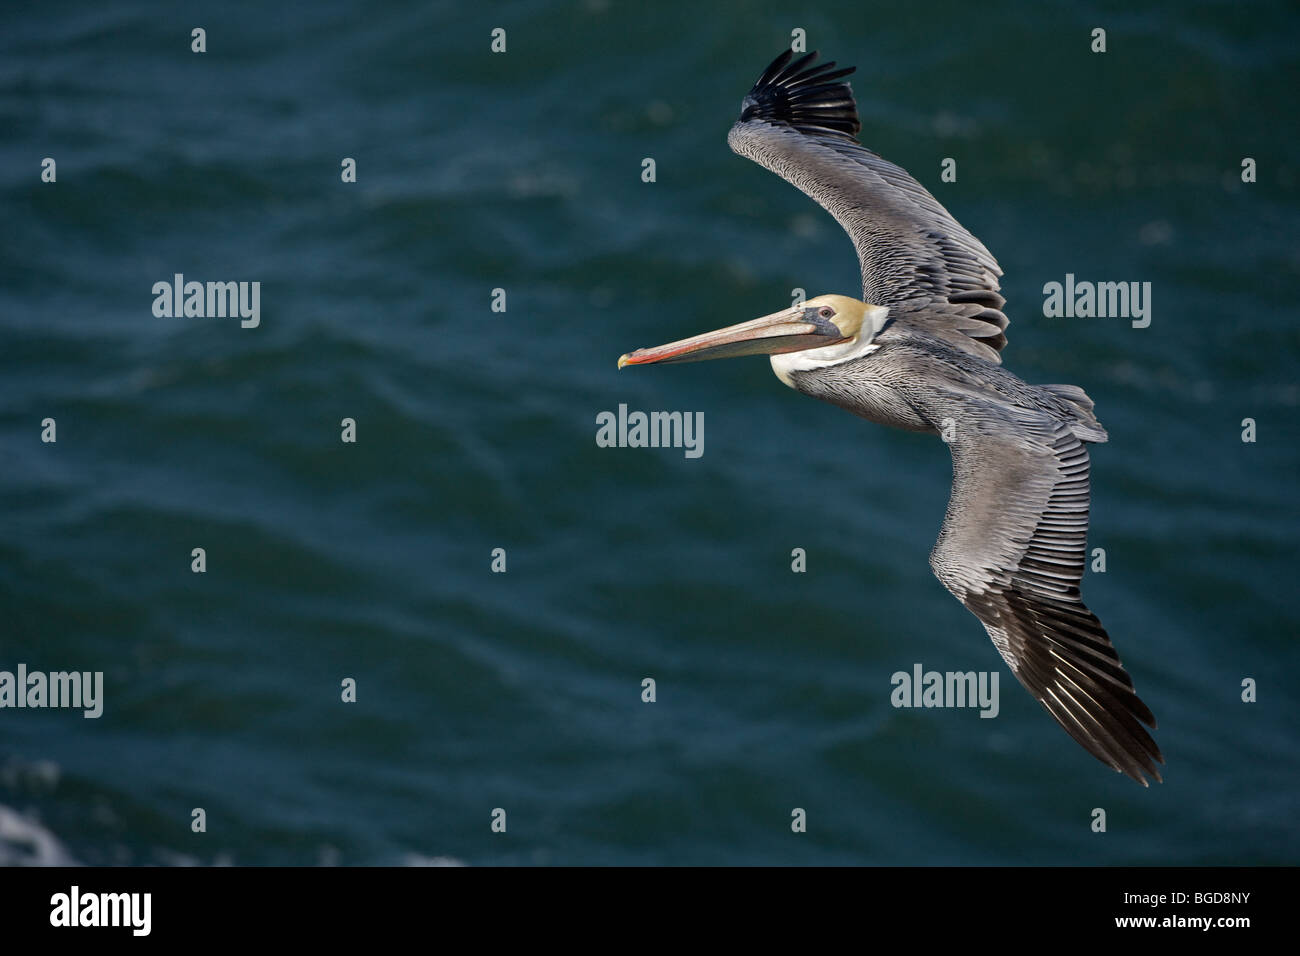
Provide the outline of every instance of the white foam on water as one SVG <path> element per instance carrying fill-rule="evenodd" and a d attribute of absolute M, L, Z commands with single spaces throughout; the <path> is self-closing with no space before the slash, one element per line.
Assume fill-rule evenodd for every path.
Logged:
<path fill-rule="evenodd" d="M 416 853 L 406 853 L 401 857 L 400 865 L 411 867 L 457 867 L 468 866 L 465 862 L 451 857 L 443 856 L 427 856 Z"/>
<path fill-rule="evenodd" d="M 0 804 L 0 866 L 76 866 L 81 865 L 70 853 L 57 836 L 34 819 Z"/>

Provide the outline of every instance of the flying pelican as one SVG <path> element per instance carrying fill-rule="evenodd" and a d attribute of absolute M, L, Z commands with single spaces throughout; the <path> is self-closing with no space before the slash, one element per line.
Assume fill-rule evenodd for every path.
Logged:
<path fill-rule="evenodd" d="M 826 294 L 756 320 L 621 356 L 617 366 L 675 363 L 765 353 L 783 384 L 877 423 L 942 436 L 951 450 L 954 475 L 950 503 L 929 563 L 942 584 L 979 619 L 1015 676 L 1074 740 L 1100 761 L 1147 787 L 1146 774 L 1160 782 L 1161 751 L 1142 724 L 1157 727 L 1099 621 L 1080 600 L 1090 499 L 1088 444 L 1108 440 L 1085 391 L 1074 385 L 1029 385 L 1000 366 L 1008 322 L 997 278 L 1003 273 L 990 252 L 908 173 L 859 144 L 857 105 L 845 77 L 855 69 L 816 64 L 816 51 L 793 61 L 788 50 L 771 63 L 744 99 L 727 141 L 732 150 L 778 174 L 825 208 L 853 239 L 862 271 L 863 299 Z"/>

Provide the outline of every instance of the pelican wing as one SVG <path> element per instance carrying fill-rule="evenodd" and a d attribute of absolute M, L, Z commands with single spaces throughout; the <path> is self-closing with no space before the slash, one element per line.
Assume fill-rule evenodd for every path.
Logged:
<path fill-rule="evenodd" d="M 998 292 L 1001 269 L 987 249 L 908 173 L 860 145 L 855 137 L 861 127 L 850 85 L 842 80 L 853 68 L 835 70 L 834 62 L 813 66 L 815 51 L 794 60 L 787 50 L 768 67 L 743 101 L 741 117 L 728 134 L 729 147 L 792 183 L 831 213 L 854 242 L 862 270 L 863 301 L 890 307 L 894 321 L 940 338 L 981 357 L 998 363 L 1008 319 L 1000 310 L 1006 301 Z"/>
<path fill-rule="evenodd" d="M 1088 451 L 1072 427 L 1045 414 L 1016 410 L 1009 420 L 1006 409 L 967 400 L 952 424 L 953 487 L 948 511 L 930 560 L 937 577 L 982 623 L 1015 676 L 1077 742 L 1105 764 L 1147 786 L 1144 773 L 1161 780 L 1156 764 L 1165 760 L 1143 724 L 1156 728 L 1154 716 L 1136 694 L 1133 683 L 1098 618 L 1081 602 L 1079 587 L 1084 568 L 1090 496 Z"/>

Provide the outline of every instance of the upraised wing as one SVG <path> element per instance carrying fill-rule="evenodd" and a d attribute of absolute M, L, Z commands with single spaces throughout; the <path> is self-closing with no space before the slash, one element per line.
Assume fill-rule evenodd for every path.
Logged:
<path fill-rule="evenodd" d="M 843 226 L 855 245 L 862 271 L 863 301 L 890 307 L 892 319 L 997 363 L 1007 324 L 997 278 L 1003 273 L 990 252 L 908 173 L 860 145 L 856 138 L 860 125 L 850 85 L 841 79 L 855 68 L 835 69 L 835 62 L 814 66 L 816 51 L 794 60 L 788 49 L 768 67 L 743 101 L 741 117 L 728 134 L 730 148 L 789 181 L 824 207 Z"/>

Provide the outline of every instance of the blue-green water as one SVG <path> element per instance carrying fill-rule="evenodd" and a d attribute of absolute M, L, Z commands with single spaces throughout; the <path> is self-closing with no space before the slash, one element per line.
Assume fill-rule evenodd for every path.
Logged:
<path fill-rule="evenodd" d="M 120 863 L 1038 863 L 1300 863 L 1296 572 L 1300 162 L 1294 95 L 1300 75 L 1300 16 L 1291 5 L 929 5 L 826 3 L 792 16 L 773 5 L 613 3 L 194 5 L 118 2 L 0 13 L 0 669 L 104 671 L 104 713 L 0 709 L 0 859 Z M 946 503 L 951 469 L 941 441 L 873 426 L 781 387 L 763 359 L 616 372 L 618 354 L 783 308 L 792 291 L 859 293 L 852 248 L 831 220 L 793 189 L 727 150 L 724 137 L 747 87 L 798 26 L 829 56 L 854 65 L 864 142 L 915 173 L 1001 260 L 1011 323 L 1005 364 L 1029 381 L 1082 384 L 1112 436 L 1093 453 L 1093 535 L 1108 564 L 1083 585 L 1159 722 L 1167 782 L 1144 791 L 1090 759 L 1013 680 L 978 623 L 932 578 L 926 561 Z M 936 670 L 1000 670 L 1001 714 L 891 708 L 889 675 L 919 662 Z M 1065 278 L 1152 282 L 1153 323 L 1042 317 L 1042 286 Z M 243 330 L 236 319 L 154 317 L 152 285 L 173 277 L 261 282 L 261 326 Z M 705 450 L 597 448 L 595 418 L 619 406 L 704 412 Z M 492 28 L 507 29 L 506 53 L 489 52 Z M 1241 183 L 1242 157 L 1257 160 L 1258 182 Z M 1088 50 L 1096 26 L 1107 28 L 1107 53 Z M 340 182 L 342 158 L 357 160 L 357 183 Z M 957 183 L 940 181 L 942 158 L 957 159 Z M 791 573 L 791 549 L 807 550 L 807 573 Z M 207 53 L 189 51 L 195 26 L 207 29 Z M 1093 807 L 1107 809 L 1107 833 L 1090 831 Z M 807 833 L 790 832 L 794 807 L 808 811 Z M 57 160 L 57 182 L 40 182 L 42 158 Z M 340 441 L 341 419 L 356 419 L 356 444 Z M 1242 679 L 1258 681 L 1258 702 L 1241 702 Z M 357 680 L 357 702 L 339 701 L 343 678 Z M 207 573 L 190 572 L 194 547 L 206 549 Z M 194 807 L 207 810 L 207 833 L 190 831 Z M 492 809 L 507 810 L 507 833 L 491 832 Z M 491 573 L 492 549 L 505 548 L 507 573 Z M 657 182 L 641 182 L 643 158 L 656 159 Z"/>

